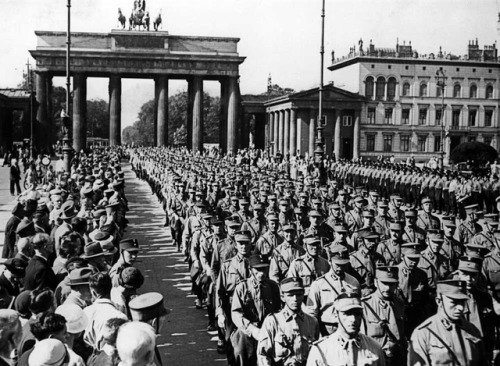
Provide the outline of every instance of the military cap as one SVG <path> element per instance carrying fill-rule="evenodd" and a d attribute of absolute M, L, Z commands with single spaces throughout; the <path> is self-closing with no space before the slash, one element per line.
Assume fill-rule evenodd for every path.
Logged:
<path fill-rule="evenodd" d="M 341 224 L 339 225 L 334 225 L 333 229 L 334 229 L 335 232 L 342 233 L 347 233 L 348 231 L 347 227 L 345 225 Z"/>
<path fill-rule="evenodd" d="M 290 202 L 286 199 L 281 199 L 280 201 L 279 199 L 279 204 L 282 205 L 286 205 L 286 207 L 289 203 Z"/>
<path fill-rule="evenodd" d="M 136 252 L 140 251 L 138 240 L 136 239 L 128 238 L 130 239 L 121 240 L 119 244 L 120 250 L 123 251 Z"/>
<path fill-rule="evenodd" d="M 343 292 L 336 298 L 335 303 L 335 308 L 337 311 L 346 312 L 352 310 L 362 310 L 363 308 L 360 297 L 358 293 L 354 291 L 350 292 Z"/>
<path fill-rule="evenodd" d="M 20 236 L 22 238 L 35 235 L 36 233 L 34 225 L 34 223 L 27 218 L 25 216 L 18 225 L 16 229 L 16 234 Z"/>
<path fill-rule="evenodd" d="M 339 265 L 341 265 L 346 264 L 350 262 L 349 255 L 349 251 L 345 246 L 337 244 L 333 245 L 330 245 L 330 260 L 335 263 Z"/>
<path fill-rule="evenodd" d="M 251 255 L 248 261 L 249 262 L 249 266 L 253 268 L 262 268 L 269 267 L 270 264 L 268 259 L 267 256 L 260 255 L 255 253 L 256 254 Z"/>
<path fill-rule="evenodd" d="M 383 208 L 387 208 L 388 207 L 388 203 L 384 200 L 381 200 L 377 202 L 377 207 Z"/>
<path fill-rule="evenodd" d="M 296 231 L 296 228 L 294 224 L 292 223 L 288 224 L 287 224 L 283 226 L 282 230 L 286 232 L 287 231 Z"/>
<path fill-rule="evenodd" d="M 408 210 L 404 211 L 405 217 L 417 217 L 417 211 L 415 210 L 409 209 L 411 210 Z"/>
<path fill-rule="evenodd" d="M 196 190 L 194 188 L 190 187 L 188 190 L 188 193 L 192 193 L 192 194 L 196 193 Z"/>
<path fill-rule="evenodd" d="M 338 191 L 338 195 L 346 195 L 348 194 L 346 190 L 342 189 Z"/>
<path fill-rule="evenodd" d="M 365 202 L 365 199 L 360 195 L 358 195 L 354 200 L 354 202 L 358 203 L 363 202 Z"/>
<path fill-rule="evenodd" d="M 420 243 L 406 243 L 401 245 L 401 250 L 402 254 L 408 257 L 413 258 L 420 258 L 421 254 L 419 253 L 421 252 L 420 247 Z"/>
<path fill-rule="evenodd" d="M 401 196 L 397 195 L 391 195 L 390 198 L 392 200 L 396 200 L 394 201 L 398 200 L 396 201 L 402 200 Z"/>
<path fill-rule="evenodd" d="M 458 280 L 446 280 L 442 281 L 437 281 L 437 293 L 450 298 L 458 300 L 465 300 L 469 299 L 466 286 L 466 281 Z"/>
<path fill-rule="evenodd" d="M 399 269 L 397 266 L 380 266 L 376 268 L 376 278 L 381 281 L 383 282 L 394 283 L 398 283 L 398 279 Z"/>
<path fill-rule="evenodd" d="M 478 273 L 481 271 L 482 261 L 477 258 L 476 258 L 469 256 L 462 256 L 459 260 L 458 270 L 468 272 L 474 273 Z"/>
<path fill-rule="evenodd" d="M 275 194 L 272 194 L 268 195 L 268 200 L 277 200 L 277 195 Z"/>
<path fill-rule="evenodd" d="M 222 224 L 223 222 L 218 217 L 214 216 L 212 217 L 211 217 L 210 221 L 210 225 L 215 226 L 223 225 Z"/>
<path fill-rule="evenodd" d="M 484 216 L 484 221 L 490 225 L 491 226 L 498 225 L 498 214 L 487 214 L 485 215 Z"/>
<path fill-rule="evenodd" d="M 251 240 L 251 236 L 246 232 L 239 232 L 235 234 L 235 238 L 234 236 L 236 242 L 250 242 Z"/>
<path fill-rule="evenodd" d="M 371 190 L 373 191 L 369 191 L 369 194 L 375 196 L 380 196 L 378 192 Z"/>
<path fill-rule="evenodd" d="M 473 204 L 471 205 L 465 206 L 464 208 L 467 214 L 473 213 L 473 212 L 477 211 L 478 205 L 479 204 Z"/>
<path fill-rule="evenodd" d="M 443 226 L 446 227 L 456 227 L 455 220 L 455 218 L 453 217 L 443 217 L 442 220 Z"/>
<path fill-rule="evenodd" d="M 242 205 L 249 205 L 250 203 L 250 202 L 247 197 L 243 197 L 239 199 L 239 204 Z"/>
<path fill-rule="evenodd" d="M 23 278 L 25 275 L 25 271 L 28 264 L 29 263 L 24 260 L 19 258 L 11 258 L 6 260 L 6 261 L 2 263 L 8 271 L 12 273 L 15 277 Z"/>
<path fill-rule="evenodd" d="M 389 230 L 395 231 L 399 231 L 403 229 L 403 228 L 400 222 L 391 222 L 389 225 Z"/>
<path fill-rule="evenodd" d="M 236 202 L 240 199 L 235 195 L 232 195 L 230 198 L 231 201 Z"/>
<path fill-rule="evenodd" d="M 76 268 L 72 270 L 69 274 L 69 285 L 72 286 L 84 285 L 89 284 L 90 278 L 92 274 L 92 269 L 88 267 L 83 267 L 85 268 Z"/>
<path fill-rule="evenodd" d="M 362 216 L 368 218 L 373 218 L 374 216 L 372 212 L 368 210 L 366 210 L 362 212 Z"/>
<path fill-rule="evenodd" d="M 428 197 L 424 197 L 421 202 L 422 204 L 431 203 L 432 203 L 431 199 Z"/>
<path fill-rule="evenodd" d="M 444 240 L 440 230 L 433 229 L 429 229 L 428 231 L 427 229 L 427 236 L 431 241 L 436 242 L 443 242 Z"/>
<path fill-rule="evenodd" d="M 295 209 L 294 207 L 294 213 L 297 214 L 303 214 L 303 212 L 301 208 L 300 207 L 296 207 Z"/>
<path fill-rule="evenodd" d="M 269 221 L 279 221 L 279 219 L 278 215 L 274 214 L 275 213 L 271 213 L 267 215 L 266 218 Z"/>
<path fill-rule="evenodd" d="M 309 210 L 308 216 L 311 217 L 322 217 L 322 215 L 316 210 L 311 210 L 310 212 Z"/>
<path fill-rule="evenodd" d="M 308 197 L 308 196 L 307 192 L 300 192 L 299 196 L 302 197 Z"/>
<path fill-rule="evenodd" d="M 337 203 L 333 203 L 328 207 L 333 210 L 341 209 L 340 205 Z"/>
<path fill-rule="evenodd" d="M 376 233 L 372 232 L 368 232 L 363 235 L 362 236 L 363 239 L 370 241 L 375 241 L 379 239 L 379 235 Z"/>
<path fill-rule="evenodd" d="M 470 243 L 465 245 L 466 249 L 466 254 L 467 256 L 483 260 L 485 255 L 489 253 L 490 251 L 488 248 L 482 245 Z"/>
<path fill-rule="evenodd" d="M 320 238 L 316 237 L 306 237 L 308 238 L 304 238 L 303 243 L 307 245 L 313 245 L 318 246 L 322 243 L 321 242 Z"/>
<path fill-rule="evenodd" d="M 310 201 L 314 204 L 322 204 L 322 200 L 321 200 L 317 198 L 314 198 Z"/>
<path fill-rule="evenodd" d="M 260 203 L 257 203 L 253 205 L 252 209 L 255 210 L 262 210 L 264 209 L 264 205 Z"/>
<path fill-rule="evenodd" d="M 300 290 L 304 291 L 304 287 L 302 279 L 299 277 L 290 277 L 283 279 L 280 283 L 280 288 L 283 293 L 286 293 L 294 291 Z"/>
<path fill-rule="evenodd" d="M 150 292 L 138 296 L 129 301 L 129 307 L 132 319 L 132 320 L 146 322 L 168 314 L 169 312 L 164 306 L 163 297 L 160 293 L 156 292 Z"/>
<path fill-rule="evenodd" d="M 210 220 L 213 216 L 211 213 L 207 212 L 201 214 L 202 219 L 206 220 Z"/>
<path fill-rule="evenodd" d="M 238 221 L 240 220 L 236 220 L 232 217 L 225 220 L 225 225 L 231 228 L 240 227 L 241 225 L 242 224 Z"/>

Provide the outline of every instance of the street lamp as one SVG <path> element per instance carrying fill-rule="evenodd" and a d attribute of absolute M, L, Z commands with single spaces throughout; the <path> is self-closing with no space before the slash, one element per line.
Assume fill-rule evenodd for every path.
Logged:
<path fill-rule="evenodd" d="M 34 128 L 33 107 L 33 81 L 31 77 L 31 73 L 29 60 L 28 58 L 27 67 L 27 74 L 28 82 L 30 106 L 30 149 L 29 153 L 30 159 L 34 160 Z"/>
<path fill-rule="evenodd" d="M 67 173 L 71 175 L 71 163 L 73 152 L 72 141 L 70 131 L 71 124 L 70 111 L 70 89 L 71 85 L 70 76 L 70 47 L 71 43 L 70 26 L 70 18 L 71 0 L 67 0 L 67 38 L 66 45 L 67 43 L 66 58 L 66 104 L 65 109 L 61 113 L 61 117 L 63 125 L 63 154 L 64 168 Z"/>
<path fill-rule="evenodd" d="M 326 179 L 326 173 L 323 161 L 324 153 L 324 142 L 323 133 L 324 123 L 323 108 L 324 70 L 324 38 L 325 16 L 325 0 L 322 0 L 321 25 L 321 35 L 320 58 L 320 75 L 319 98 L 319 103 L 317 123 L 316 128 L 317 134 L 315 143 L 316 147 L 314 151 L 314 159 L 316 164 L 318 165 L 320 176 L 319 178 L 322 184 L 324 184 Z"/>
<path fill-rule="evenodd" d="M 442 68 L 441 68 L 436 71 L 436 76 L 438 80 L 437 85 L 441 90 L 441 127 L 440 148 L 440 152 L 439 167 L 441 170 L 444 166 L 444 157 L 445 153 L 444 149 L 445 127 L 445 112 L 444 101 L 445 85 L 446 87 L 445 81 L 446 77 L 444 72 Z"/>

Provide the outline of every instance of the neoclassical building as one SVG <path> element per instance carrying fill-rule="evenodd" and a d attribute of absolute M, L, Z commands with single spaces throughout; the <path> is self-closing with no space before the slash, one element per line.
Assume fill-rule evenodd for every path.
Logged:
<path fill-rule="evenodd" d="M 366 98 L 366 103 L 362 106 L 359 151 L 360 156 L 368 158 L 386 154 L 403 158 L 412 153 L 417 160 L 424 160 L 441 153 L 441 136 L 444 136 L 445 164 L 449 154 L 458 144 L 468 141 L 480 141 L 499 149 L 500 136 L 499 100 L 500 96 L 498 51 L 495 45 L 485 46 L 481 49 L 476 41 L 469 41 L 466 55 L 457 56 L 440 51 L 436 54 L 421 55 L 413 49 L 411 44 L 397 44 L 395 49 L 379 49 L 372 44 L 364 51 L 361 40 L 358 47 L 352 47 L 347 57 L 335 58 L 332 51 L 332 64 L 329 68 L 333 74 L 333 78 L 337 84 L 345 84 L 348 89 Z M 442 93 L 444 79 L 444 95 Z"/>

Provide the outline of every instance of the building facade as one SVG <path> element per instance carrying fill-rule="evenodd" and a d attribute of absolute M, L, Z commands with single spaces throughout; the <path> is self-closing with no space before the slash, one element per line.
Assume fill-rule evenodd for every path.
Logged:
<path fill-rule="evenodd" d="M 367 98 L 361 112 L 359 155 L 367 159 L 382 155 L 391 155 L 403 159 L 412 154 L 417 161 L 425 161 L 432 157 L 438 157 L 444 149 L 444 161 L 447 165 L 450 152 L 461 143 L 469 141 L 479 141 L 490 145 L 499 151 L 500 139 L 500 117 L 499 113 L 500 87 L 500 66 L 496 46 L 485 46 L 480 50 L 477 40 L 469 42 L 466 56 L 457 56 L 440 51 L 436 54 L 421 55 L 412 48 L 411 44 L 397 44 L 395 49 L 379 49 L 371 44 L 365 51 L 360 40 L 359 47 L 353 47 L 347 56 L 336 60 L 332 51 L 332 64 L 329 68 L 336 82 L 348 85 L 350 90 Z"/>

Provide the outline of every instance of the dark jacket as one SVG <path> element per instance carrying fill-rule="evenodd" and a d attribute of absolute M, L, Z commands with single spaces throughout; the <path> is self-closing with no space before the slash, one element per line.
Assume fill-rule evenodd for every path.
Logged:
<path fill-rule="evenodd" d="M 13 181 L 17 181 L 21 179 L 21 174 L 19 166 L 17 164 L 15 165 L 11 165 L 10 170 L 10 180 Z"/>
<path fill-rule="evenodd" d="M 51 290 L 55 290 L 58 284 L 57 278 L 48 262 L 43 258 L 36 255 L 29 261 L 26 271 L 25 279 L 24 280 L 25 290 L 29 290 L 40 289 L 47 287 L 51 289 Z"/>

